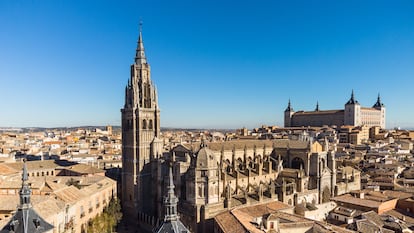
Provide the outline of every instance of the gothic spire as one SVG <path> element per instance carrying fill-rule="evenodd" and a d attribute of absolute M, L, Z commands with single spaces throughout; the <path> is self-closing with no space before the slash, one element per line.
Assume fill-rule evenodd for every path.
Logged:
<path fill-rule="evenodd" d="M 169 183 L 167 187 L 167 194 L 164 201 L 165 207 L 165 214 L 164 221 L 174 221 L 178 220 L 177 207 L 177 203 L 178 201 L 176 195 L 175 197 L 174 189 L 175 187 L 173 181 L 172 169 L 172 165 L 170 165 L 169 168 Z"/>
<path fill-rule="evenodd" d="M 31 205 L 30 201 L 31 191 L 28 181 L 28 174 L 26 165 L 26 161 L 25 159 L 23 164 L 22 181 L 22 185 L 21 189 L 19 193 L 20 197 L 20 208 L 24 209 L 25 208 L 29 208 Z"/>
<path fill-rule="evenodd" d="M 384 107 L 384 105 L 381 101 L 380 94 L 378 93 L 377 101 L 373 106 L 373 108 L 379 108 Z"/>
<path fill-rule="evenodd" d="M 28 174 L 26 164 L 26 160 L 24 160 L 23 166 L 22 179 L 23 183 L 26 183 L 28 179 Z"/>
<path fill-rule="evenodd" d="M 142 22 L 140 22 L 139 33 L 138 43 L 137 45 L 135 61 L 136 64 L 145 64 L 147 63 L 144 48 L 142 34 Z"/>
<path fill-rule="evenodd" d="M 169 182 L 167 188 L 167 193 L 164 200 L 165 210 L 165 215 L 163 223 L 162 223 L 158 229 L 153 232 L 160 233 L 190 233 L 190 232 L 182 223 L 179 219 L 178 213 L 177 212 L 177 208 L 178 198 L 175 196 L 174 191 L 174 187 L 172 171 L 172 164 L 170 164 L 169 167 Z"/>
<path fill-rule="evenodd" d="M 293 111 L 293 107 L 292 109 L 291 104 L 290 99 L 289 99 L 287 108 L 286 108 L 285 112 L 292 111 Z"/>

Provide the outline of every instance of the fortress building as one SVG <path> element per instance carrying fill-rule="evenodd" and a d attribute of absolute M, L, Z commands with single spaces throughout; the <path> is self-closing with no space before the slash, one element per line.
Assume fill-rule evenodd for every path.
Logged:
<path fill-rule="evenodd" d="M 338 110 L 320 110 L 318 103 L 314 111 L 294 111 L 289 100 L 288 105 L 284 113 L 284 127 L 295 127 L 310 126 L 319 127 L 325 125 L 331 126 L 332 125 L 340 126 L 345 125 L 356 126 L 360 126 L 364 125 L 369 127 L 378 126 L 385 129 L 385 116 L 386 110 L 385 106 L 381 101 L 380 95 L 379 94 L 375 104 L 371 107 L 362 107 L 357 100 L 356 101 L 352 90 L 351 98 L 345 103 L 344 109 Z"/>

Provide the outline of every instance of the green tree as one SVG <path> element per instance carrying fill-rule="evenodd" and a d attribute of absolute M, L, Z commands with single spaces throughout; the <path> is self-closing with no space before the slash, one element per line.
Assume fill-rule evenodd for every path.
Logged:
<path fill-rule="evenodd" d="M 104 209 L 103 212 L 91 220 L 88 225 L 87 230 L 88 233 L 112 233 L 116 226 L 118 224 L 122 217 L 121 208 L 119 199 L 115 198 L 112 198 L 109 203 Z"/>

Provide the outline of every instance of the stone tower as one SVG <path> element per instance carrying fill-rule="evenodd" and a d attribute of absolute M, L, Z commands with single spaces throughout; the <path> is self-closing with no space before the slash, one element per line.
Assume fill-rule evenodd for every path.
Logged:
<path fill-rule="evenodd" d="M 374 108 L 381 111 L 380 123 L 380 127 L 383 129 L 385 129 L 385 113 L 386 109 L 384 104 L 382 102 L 380 96 L 380 94 L 378 94 L 377 100 L 375 104 L 373 105 L 373 109 Z"/>
<path fill-rule="evenodd" d="M 122 194 L 121 198 L 124 213 L 128 218 L 134 222 L 143 214 L 151 216 L 156 215 L 154 210 L 157 202 L 155 182 L 153 182 L 154 168 L 156 165 L 156 159 L 160 158 L 162 146 L 161 142 L 158 138 L 160 134 L 160 111 L 158 105 L 156 88 L 151 79 L 151 71 L 145 55 L 142 34 L 140 29 L 136 52 L 135 61 L 130 68 L 130 78 L 125 89 L 125 102 L 124 106 L 121 110 L 122 116 L 122 188 Z"/>
<path fill-rule="evenodd" d="M 347 103 L 345 104 L 344 121 L 344 125 L 349 125 L 356 126 L 361 125 L 361 107 L 359 103 L 355 100 L 354 96 L 354 92 L 352 90 L 351 97 Z"/>
<path fill-rule="evenodd" d="M 284 114 L 284 127 L 291 127 L 292 125 L 292 121 L 291 123 L 292 117 L 292 116 L 294 113 L 294 111 L 292 107 L 291 108 L 291 104 L 290 99 L 289 99 L 287 108 L 285 109 Z"/>

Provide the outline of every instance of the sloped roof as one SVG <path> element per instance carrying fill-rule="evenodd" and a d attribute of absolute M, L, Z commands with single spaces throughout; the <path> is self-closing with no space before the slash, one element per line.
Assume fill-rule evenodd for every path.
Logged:
<path fill-rule="evenodd" d="M 326 115 L 339 113 L 343 113 L 345 111 L 343 110 L 321 110 L 317 111 L 299 111 L 294 113 L 295 116 L 304 115 Z"/>
<path fill-rule="evenodd" d="M 20 172 L 20 170 L 17 170 L 9 166 L 8 167 L 6 163 L 0 163 L 0 175 L 5 175 L 16 174 Z"/>
<path fill-rule="evenodd" d="M 16 210 L 16 209 L 19 204 L 19 196 L 17 195 L 2 195 L 0 199 L 0 211 L 11 211 Z M 45 201 L 51 197 L 46 196 L 36 195 L 32 195 L 31 198 L 31 203 L 35 206 Z"/>
<path fill-rule="evenodd" d="M 11 233 L 9 232 L 18 233 L 40 233 L 47 232 L 53 229 L 53 225 L 52 225 L 48 223 L 41 217 L 31 208 L 30 208 L 26 210 L 19 209 L 7 224 L 1 231 L 0 229 L 0 233 Z M 27 224 L 23 224 L 23 219 L 27 219 Z M 25 229 L 24 225 L 26 225 L 27 229 Z"/>
<path fill-rule="evenodd" d="M 164 222 L 157 231 L 154 232 L 158 233 L 190 233 L 190 231 L 180 222 L 182 221 L 171 221 L 169 222 Z"/>
<path fill-rule="evenodd" d="M 66 170 L 68 170 L 81 174 L 89 174 L 104 173 L 105 171 L 101 169 L 96 168 L 92 166 L 84 164 L 77 164 L 69 167 L 65 167 Z"/>
<path fill-rule="evenodd" d="M 353 205 L 363 206 L 371 208 L 377 208 L 379 207 L 381 203 L 380 202 L 364 199 L 356 198 L 349 194 L 344 194 L 346 195 L 343 195 L 331 198 L 334 201 L 346 203 L 355 204 Z"/>
<path fill-rule="evenodd" d="M 51 216 L 54 216 L 59 213 L 65 208 L 65 203 L 62 201 L 57 199 L 51 198 L 49 198 L 33 206 L 33 209 L 41 216 L 45 218 L 47 218 Z"/>
<path fill-rule="evenodd" d="M 222 230 L 226 233 L 233 233 L 246 232 L 246 230 L 240 222 L 235 217 L 235 216 L 228 211 L 226 211 L 222 213 L 215 216 L 215 220 Z"/>
<path fill-rule="evenodd" d="M 375 224 L 371 222 L 366 219 L 361 219 L 363 220 L 358 220 L 354 223 L 351 225 L 353 225 L 352 228 L 357 231 L 359 232 L 370 233 L 375 233 L 380 232 L 381 228 L 380 227 L 375 225 Z"/>
<path fill-rule="evenodd" d="M 67 203 L 74 203 L 78 201 L 80 199 L 84 198 L 86 194 L 84 192 L 73 186 L 69 186 L 65 188 L 54 192 L 54 195 L 63 201 Z"/>
<path fill-rule="evenodd" d="M 99 191 L 98 190 L 105 188 L 109 186 L 116 186 L 116 181 L 113 180 L 107 177 L 103 177 L 105 178 L 95 183 L 82 188 L 81 191 L 82 192 L 88 196 L 94 194 L 95 194 Z"/>
<path fill-rule="evenodd" d="M 261 232 L 251 222 L 254 218 L 263 216 L 267 214 L 272 213 L 276 214 L 280 218 L 287 219 L 291 222 L 299 222 L 299 221 L 303 222 L 303 218 L 298 216 L 284 213 L 280 212 L 274 213 L 275 211 L 284 209 L 293 208 L 288 205 L 278 201 L 274 201 L 269 203 L 260 203 L 260 204 L 237 208 L 231 211 L 231 214 L 235 216 L 238 220 L 248 232 Z"/>
<path fill-rule="evenodd" d="M 379 216 L 376 212 L 372 211 L 371 211 L 361 214 L 362 217 L 370 221 L 376 225 L 377 226 L 381 227 L 383 224 L 383 222 L 380 215 Z"/>
<path fill-rule="evenodd" d="M 392 209 L 394 210 L 390 210 L 383 213 L 384 214 L 392 216 L 395 218 L 400 219 L 404 219 L 404 223 L 405 222 L 411 225 L 414 225 L 414 216 L 413 214 L 400 209 Z"/>
<path fill-rule="evenodd" d="M 41 160 L 37 161 L 27 161 L 26 163 L 27 169 L 29 173 L 32 171 L 36 170 L 49 169 L 54 169 L 60 166 L 53 160 L 47 160 L 39 161 Z M 9 167 L 18 171 L 21 171 L 23 167 L 23 162 L 16 162 L 14 163 L 7 163 L 3 164 Z"/>

